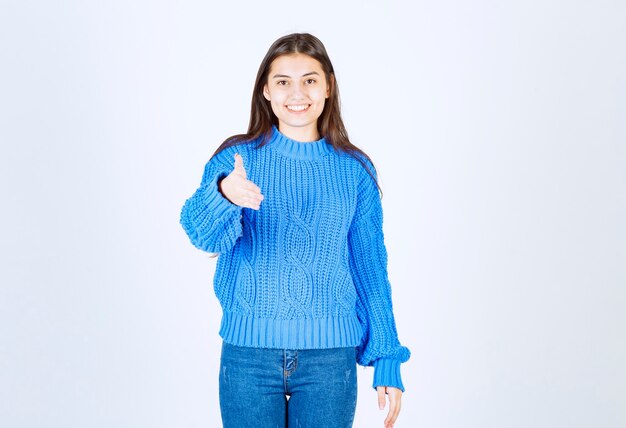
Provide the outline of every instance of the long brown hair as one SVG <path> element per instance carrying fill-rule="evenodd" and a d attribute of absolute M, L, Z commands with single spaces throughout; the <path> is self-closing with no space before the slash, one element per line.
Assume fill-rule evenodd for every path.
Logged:
<path fill-rule="evenodd" d="M 257 138 L 262 137 L 256 148 L 264 147 L 271 137 L 272 125 L 278 126 L 278 120 L 272 110 L 270 102 L 263 95 L 263 87 L 268 81 L 268 76 L 271 64 L 278 56 L 300 53 L 305 54 L 317 60 L 321 65 L 329 86 L 329 97 L 325 102 L 324 108 L 317 122 L 318 131 L 336 150 L 340 150 L 352 156 L 362 164 L 375 182 L 382 195 L 380 186 L 370 170 L 357 153 L 366 158 L 373 166 L 373 162 L 366 153 L 351 143 L 341 117 L 339 91 L 333 66 L 322 42 L 316 37 L 308 33 L 293 33 L 277 39 L 271 46 L 262 61 L 257 74 L 252 97 L 250 121 L 247 133 L 234 135 L 226 139 L 216 150 L 213 156 L 228 147 L 236 145 L 249 143 Z"/>

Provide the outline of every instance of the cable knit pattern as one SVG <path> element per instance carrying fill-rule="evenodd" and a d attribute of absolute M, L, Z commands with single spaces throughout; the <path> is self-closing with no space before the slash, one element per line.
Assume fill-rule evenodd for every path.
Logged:
<path fill-rule="evenodd" d="M 207 252 L 219 253 L 214 279 L 214 289 L 223 311 L 219 334 L 226 342 L 241 346 L 300 349 L 357 346 L 357 364 L 374 367 L 373 386 L 394 386 L 404 391 L 400 371 L 401 364 L 410 358 L 410 349 L 400 344 L 393 315 L 391 289 L 387 274 L 387 254 L 384 242 L 382 205 L 375 181 L 354 157 L 336 150 L 323 138 L 313 142 L 299 142 L 289 138 L 273 126 L 270 142 L 259 149 L 255 141 L 227 148 L 206 162 L 200 186 L 182 207 L 180 223 L 195 247 Z M 242 156 L 248 179 L 257 184 L 265 198 L 257 210 L 236 206 L 218 191 L 218 182 L 233 170 L 235 152 Z M 361 156 L 373 172 L 372 164 Z"/>

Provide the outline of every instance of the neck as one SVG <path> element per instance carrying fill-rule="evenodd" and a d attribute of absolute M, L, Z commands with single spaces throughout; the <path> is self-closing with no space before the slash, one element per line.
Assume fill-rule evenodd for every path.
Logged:
<path fill-rule="evenodd" d="M 301 127 L 296 127 L 287 125 L 280 121 L 278 128 L 281 133 L 290 138 L 296 141 L 304 143 L 316 141 L 320 139 L 320 135 L 317 129 L 316 123 L 311 124 L 307 126 Z"/>

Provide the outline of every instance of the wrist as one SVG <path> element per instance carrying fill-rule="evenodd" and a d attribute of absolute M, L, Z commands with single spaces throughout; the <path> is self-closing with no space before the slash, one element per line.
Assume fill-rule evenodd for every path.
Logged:
<path fill-rule="evenodd" d="M 217 182 L 217 188 L 220 194 L 230 203 L 234 205 L 237 205 L 230 199 L 227 196 L 222 189 L 222 188 L 221 184 L 223 180 L 227 178 L 227 176 L 226 176 L 219 178 Z"/>

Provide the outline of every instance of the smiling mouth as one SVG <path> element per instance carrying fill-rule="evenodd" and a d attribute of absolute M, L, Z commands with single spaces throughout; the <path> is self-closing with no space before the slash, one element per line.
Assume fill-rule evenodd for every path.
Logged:
<path fill-rule="evenodd" d="M 286 107 L 290 112 L 299 113 L 306 112 L 310 108 L 311 104 L 302 104 L 298 105 L 286 105 Z"/>

